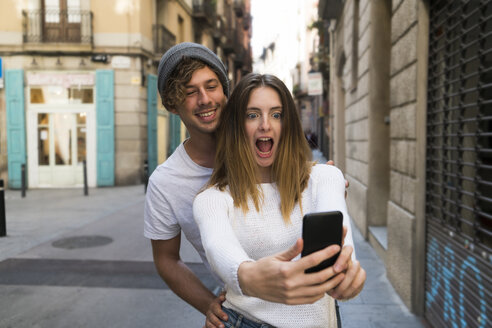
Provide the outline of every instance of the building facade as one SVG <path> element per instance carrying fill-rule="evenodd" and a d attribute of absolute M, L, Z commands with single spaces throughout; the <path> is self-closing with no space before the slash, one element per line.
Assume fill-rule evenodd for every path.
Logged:
<path fill-rule="evenodd" d="M 249 1 L 173 0 L 104 1 L 82 0 L 28 0 L 24 1 L 8 1 L 2 4 L 0 27 L 0 57 L 1 61 L 0 90 L 0 179 L 5 179 L 11 188 L 20 188 L 24 180 L 28 188 L 76 187 L 84 184 L 84 167 L 89 187 L 137 184 L 171 153 L 187 135 L 178 117 L 167 112 L 162 106 L 157 92 L 156 79 L 157 65 L 163 53 L 176 43 L 187 41 L 200 42 L 220 54 L 226 63 L 230 63 L 229 74 L 236 79 L 251 70 Z M 231 26 L 218 24 L 226 17 L 217 13 L 220 8 L 231 8 Z M 228 44 L 234 45 L 229 51 Z"/>
<path fill-rule="evenodd" d="M 433 327 L 486 327 L 491 320 L 492 236 L 492 201 L 491 130 L 492 4 L 488 1 L 388 0 L 380 1 L 362 0 L 332 1 L 319 2 L 319 12 L 325 38 L 330 40 L 323 45 L 330 55 L 328 97 L 330 120 L 330 156 L 345 173 L 350 185 L 347 202 L 352 219 L 384 261 L 389 279 L 408 308 L 421 316 Z"/>
<path fill-rule="evenodd" d="M 313 141 L 319 133 L 319 118 L 323 116 L 322 107 L 322 78 L 314 82 L 319 82 L 318 89 L 312 87 L 313 77 L 319 77 L 318 48 L 319 40 L 316 25 L 318 18 L 318 0 L 296 0 L 290 1 L 290 5 L 282 8 L 280 14 L 273 18 L 269 18 L 270 13 L 283 5 L 282 0 L 262 2 L 255 12 L 255 16 L 261 20 L 271 22 L 271 28 L 267 31 L 258 31 L 265 34 L 256 45 L 262 45 L 262 51 L 257 53 L 257 58 L 255 58 L 254 68 L 256 72 L 264 74 L 272 74 L 280 78 L 293 94 L 301 120 L 303 130 L 307 137 L 312 136 Z M 265 26 L 258 26 L 258 29 L 265 29 Z"/>

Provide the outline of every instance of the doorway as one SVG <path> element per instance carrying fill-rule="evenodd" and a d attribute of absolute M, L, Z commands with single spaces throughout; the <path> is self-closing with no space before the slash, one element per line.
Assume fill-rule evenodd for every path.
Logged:
<path fill-rule="evenodd" d="M 87 158 L 87 132 L 86 119 L 87 115 L 84 111 L 77 113 L 37 113 L 38 177 L 38 182 L 40 186 L 45 185 L 55 185 L 61 187 L 83 185 L 83 163 Z"/>
<path fill-rule="evenodd" d="M 27 155 L 28 187 L 33 188 L 58 187 L 80 187 L 84 185 L 83 166 L 84 159 L 86 161 L 87 169 L 88 187 L 96 187 L 96 126 L 94 92 L 94 75 L 90 72 L 28 72 L 27 77 L 28 84 L 27 111 Z"/>
<path fill-rule="evenodd" d="M 83 162 L 86 161 L 88 187 L 95 187 L 96 183 L 95 144 L 96 137 L 95 126 L 95 114 L 93 106 L 88 107 L 82 106 L 69 109 L 54 107 L 50 109 L 41 108 L 29 111 L 27 123 L 28 127 L 28 181 L 29 188 L 51 188 L 82 187 L 84 183 Z"/>

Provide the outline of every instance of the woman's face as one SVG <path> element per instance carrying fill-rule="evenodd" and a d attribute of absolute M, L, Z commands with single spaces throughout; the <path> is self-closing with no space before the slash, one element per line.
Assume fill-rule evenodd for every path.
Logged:
<path fill-rule="evenodd" d="M 246 136 L 254 157 L 259 169 L 261 183 L 271 182 L 270 168 L 274 162 L 278 147 L 281 135 L 282 121 L 282 104 L 278 93 L 273 89 L 269 87 L 260 87 L 253 90 L 250 95 L 246 111 L 245 126 Z"/>

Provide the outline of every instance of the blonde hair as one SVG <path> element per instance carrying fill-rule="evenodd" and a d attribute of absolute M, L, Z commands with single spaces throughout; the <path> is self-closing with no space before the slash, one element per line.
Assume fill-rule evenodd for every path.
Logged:
<path fill-rule="evenodd" d="M 257 186 L 258 182 L 257 166 L 251 149 L 247 141 L 245 129 L 246 110 L 251 92 L 260 87 L 268 87 L 277 92 L 282 104 L 282 129 L 276 156 L 272 168 L 272 179 L 277 185 L 280 195 L 281 202 L 280 209 L 285 223 L 290 223 L 290 215 L 298 201 L 302 209 L 301 194 L 307 186 L 312 165 L 311 159 L 312 155 L 304 135 L 294 101 L 289 91 L 281 80 L 272 75 L 250 74 L 242 79 L 235 88 L 221 116 L 216 134 L 217 138 L 217 145 L 215 163 L 215 168 L 210 179 L 208 186 L 215 186 L 221 190 L 228 186 L 234 202 L 234 206 L 240 208 L 245 212 L 248 210 L 248 197 L 251 197 L 257 211 L 259 211 L 263 195 Z"/>

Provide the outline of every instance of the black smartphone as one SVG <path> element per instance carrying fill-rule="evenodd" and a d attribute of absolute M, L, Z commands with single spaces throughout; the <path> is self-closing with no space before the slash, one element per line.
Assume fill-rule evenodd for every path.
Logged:
<path fill-rule="evenodd" d="M 334 244 L 341 246 L 342 244 L 343 230 L 343 214 L 339 211 L 329 212 L 309 213 L 304 216 L 303 223 L 302 237 L 304 241 L 304 245 L 301 256 L 306 256 Z M 337 254 L 314 267 L 310 268 L 305 271 L 307 273 L 317 272 L 333 265 L 336 261 L 340 253 Z"/>

